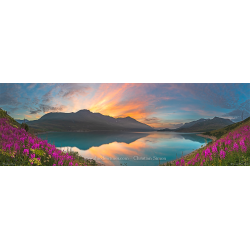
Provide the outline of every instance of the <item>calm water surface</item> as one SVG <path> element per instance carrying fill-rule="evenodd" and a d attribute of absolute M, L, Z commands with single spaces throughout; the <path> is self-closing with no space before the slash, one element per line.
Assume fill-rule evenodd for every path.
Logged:
<path fill-rule="evenodd" d="M 185 155 L 200 147 L 211 140 L 200 137 L 193 133 L 158 132 L 133 133 L 107 132 L 56 132 L 37 135 L 42 139 L 48 140 L 48 142 L 55 144 L 56 147 L 62 150 L 67 150 L 77 151 L 82 157 L 93 159 L 106 165 L 120 165 L 137 166 L 135 165 L 148 166 L 158 165 L 162 163 L 176 159 L 176 155 L 181 158 L 182 153 Z"/>

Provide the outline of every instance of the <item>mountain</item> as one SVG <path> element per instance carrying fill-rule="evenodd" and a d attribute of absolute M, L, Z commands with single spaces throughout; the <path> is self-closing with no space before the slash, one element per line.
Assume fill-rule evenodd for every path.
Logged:
<path fill-rule="evenodd" d="M 108 116 L 103 115 L 99 113 L 93 113 L 88 110 L 81 110 L 74 113 L 53 112 L 46 114 L 39 119 L 35 121 L 30 121 L 28 126 L 39 129 L 43 129 L 46 131 L 103 131 L 101 130 L 112 131 L 154 131 L 153 128 L 145 124 L 141 123 L 134 119 L 130 117 L 122 118 L 115 118 Z"/>
<path fill-rule="evenodd" d="M 23 120 L 19 119 L 15 119 L 17 122 L 21 124 L 24 123 L 24 118 Z M 26 119 L 25 118 L 25 123 L 28 123 L 30 121 Z"/>
<path fill-rule="evenodd" d="M 243 121 L 232 124 L 220 129 L 215 130 L 208 132 L 204 133 L 205 135 L 214 136 L 218 139 L 225 135 L 229 132 L 235 131 L 234 130 L 239 128 L 241 126 L 249 124 L 250 126 L 250 117 L 249 117 L 244 120 Z"/>
<path fill-rule="evenodd" d="M 214 119 L 203 119 L 203 118 L 189 123 L 185 123 L 184 125 L 177 129 L 174 130 L 177 132 L 206 132 L 222 128 L 229 125 L 234 124 L 231 120 L 217 117 L 212 118 Z"/>
<path fill-rule="evenodd" d="M 188 128 L 200 122 L 206 121 L 206 119 L 202 118 L 201 119 L 187 123 L 186 123 L 182 126 L 177 129 L 179 129 Z"/>
<path fill-rule="evenodd" d="M 157 132 L 171 131 L 174 131 L 174 129 L 164 128 L 166 129 L 157 130 Z"/>

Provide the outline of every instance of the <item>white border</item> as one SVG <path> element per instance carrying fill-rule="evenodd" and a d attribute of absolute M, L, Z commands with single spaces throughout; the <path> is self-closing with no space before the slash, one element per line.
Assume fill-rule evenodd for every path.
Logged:
<path fill-rule="evenodd" d="M 249 211 L 250 167 L 173 167 L 106 167 L 76 168 L 59 167 L 41 168 L 17 167 L 0 167 L 0 249 L 7 249 L 166 249 L 249 249 Z M 0 10 L 1 36 L 0 43 L 0 82 L 81 82 L 85 83 L 132 82 L 186 82 L 249 82 L 249 60 L 250 56 L 249 25 L 249 1 L 244 0 L 234 1 L 217 0 L 205 1 L 118 1 L 70 1 L 47 0 L 40 2 L 28 0 L 20 1 L 1 1 Z"/>

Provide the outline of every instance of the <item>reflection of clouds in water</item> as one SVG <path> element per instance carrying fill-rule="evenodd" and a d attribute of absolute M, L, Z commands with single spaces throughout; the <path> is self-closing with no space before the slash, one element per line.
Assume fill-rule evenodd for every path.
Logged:
<path fill-rule="evenodd" d="M 176 152 L 180 156 L 183 150 L 184 155 L 191 152 L 192 150 L 200 147 L 204 142 L 204 138 L 197 136 L 194 134 L 161 133 L 149 133 L 148 135 L 130 143 L 122 142 L 114 142 L 103 144 L 99 146 L 93 146 L 85 150 L 80 148 L 73 144 L 72 147 L 60 147 L 66 151 L 70 148 L 73 151 L 75 151 L 85 158 L 92 159 L 105 165 L 120 165 L 120 163 L 124 163 L 124 161 L 118 159 L 126 157 L 130 158 L 129 165 L 134 165 L 133 156 L 144 157 L 154 157 L 152 156 L 161 157 L 168 157 L 169 161 L 174 154 L 174 160 L 176 157 Z M 149 162 L 145 163 L 139 163 L 145 165 L 151 165 Z"/>
<path fill-rule="evenodd" d="M 107 159 L 103 161 L 101 160 L 96 160 L 98 161 L 108 165 L 115 165 L 113 164 L 115 163 L 108 159 L 127 156 L 127 157 L 131 157 L 131 158 L 136 155 L 141 156 L 143 155 L 144 150 L 149 148 L 151 147 L 144 142 L 139 139 L 139 140 L 136 141 L 129 144 L 125 143 L 121 143 L 115 142 L 109 144 L 105 144 L 98 147 L 91 147 L 90 149 L 86 150 L 80 150 L 79 148 L 75 147 L 71 147 L 71 150 L 80 153 L 78 154 L 82 156 L 85 158 L 95 159 L 96 158 L 100 158 L 100 159 L 104 158 Z M 60 149 L 64 149 L 66 151 L 67 151 L 67 147 L 63 147 Z"/>

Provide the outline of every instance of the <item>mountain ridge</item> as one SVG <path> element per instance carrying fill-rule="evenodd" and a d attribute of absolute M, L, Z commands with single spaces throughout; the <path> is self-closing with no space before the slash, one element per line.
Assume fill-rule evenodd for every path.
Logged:
<path fill-rule="evenodd" d="M 103 115 L 99 113 L 94 113 L 88 110 L 80 110 L 76 112 L 67 113 L 59 112 L 51 112 L 43 116 L 39 119 L 34 121 L 29 121 L 29 126 L 36 128 L 44 128 L 45 130 L 62 131 L 101 131 L 99 130 L 116 131 L 154 131 L 155 129 L 130 117 L 120 118 L 116 118 L 109 116 Z"/>
<path fill-rule="evenodd" d="M 211 119 L 206 119 L 202 118 L 198 120 L 190 122 L 191 123 L 186 123 L 180 127 L 176 129 L 170 129 L 166 128 L 158 131 L 165 131 L 184 132 L 206 132 L 222 128 L 229 125 L 234 124 L 231 120 L 218 117 L 215 117 Z"/>

